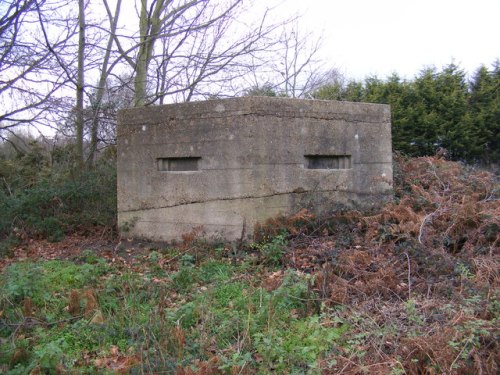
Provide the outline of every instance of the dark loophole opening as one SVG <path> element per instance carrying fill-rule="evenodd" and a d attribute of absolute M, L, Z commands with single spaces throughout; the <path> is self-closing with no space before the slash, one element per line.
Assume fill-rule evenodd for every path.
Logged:
<path fill-rule="evenodd" d="M 351 169 L 351 155 L 305 155 L 306 161 L 306 168 L 311 169 Z"/>
<path fill-rule="evenodd" d="M 171 158 L 158 158 L 157 160 L 158 170 L 161 171 L 180 172 L 187 171 L 198 171 L 201 157 L 173 157 Z"/>

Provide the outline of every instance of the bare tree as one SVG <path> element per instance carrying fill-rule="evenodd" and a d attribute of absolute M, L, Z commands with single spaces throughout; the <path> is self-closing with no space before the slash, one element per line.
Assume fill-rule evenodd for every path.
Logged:
<path fill-rule="evenodd" d="M 138 8 L 139 24 L 139 35 L 115 35 L 115 43 L 122 58 L 134 72 L 135 107 L 169 101 L 189 101 L 196 97 L 205 97 L 224 92 L 227 96 L 232 87 L 231 82 L 249 72 L 252 68 L 250 56 L 262 53 L 268 53 L 278 41 L 274 36 L 286 21 L 272 23 L 268 22 L 267 11 L 262 16 L 259 23 L 248 25 L 239 20 L 242 13 L 246 10 L 242 0 L 161 0 L 155 1 L 141 0 Z"/>
<path fill-rule="evenodd" d="M 76 140 L 76 157 L 79 165 L 83 165 L 85 158 L 84 146 L 86 142 L 86 137 L 90 137 L 89 165 L 93 161 L 96 148 L 96 138 L 99 117 L 96 113 L 94 122 L 90 128 L 90 132 L 86 132 L 87 116 L 86 104 L 88 104 L 90 94 L 87 76 L 99 73 L 100 77 L 97 84 L 97 94 L 94 103 L 99 102 L 102 95 L 103 86 L 109 74 L 108 65 L 112 43 L 113 26 L 110 34 L 104 33 L 100 20 L 89 20 L 88 14 L 92 14 L 90 7 L 92 4 L 90 0 L 78 0 L 78 5 L 76 15 L 71 2 L 61 3 L 59 11 L 60 15 L 58 19 L 42 9 L 38 9 L 39 22 L 44 38 L 44 46 L 50 53 L 67 82 L 66 92 L 74 92 L 75 101 L 72 110 L 72 115 L 66 118 L 66 124 L 69 120 L 74 128 L 73 134 Z M 56 48 L 58 44 L 58 36 L 62 33 L 68 36 L 63 48 Z M 107 34 L 108 43 L 103 47 L 103 34 Z M 115 13 L 119 14 L 119 5 Z M 93 107 L 98 110 L 99 106 Z"/>
<path fill-rule="evenodd" d="M 40 36 L 42 34 L 38 18 L 38 10 L 42 7 L 48 8 L 57 5 L 53 2 L 29 0 L 11 0 L 0 3 L 0 100 L 2 104 L 0 111 L 0 136 L 20 125 L 41 125 L 50 126 L 58 116 L 51 110 L 55 106 L 62 106 L 66 104 L 65 98 L 56 94 L 67 82 L 66 78 L 57 71 L 57 64 L 54 59 L 52 53 L 45 48 Z M 58 43 L 53 46 L 56 50 L 61 48 L 67 40 L 67 35 L 60 35 Z"/>
<path fill-rule="evenodd" d="M 268 22 L 268 11 L 264 12 L 258 23 L 249 25 L 236 22 L 247 9 L 240 5 L 213 23 L 206 27 L 191 31 L 189 35 L 172 38 L 162 38 L 162 48 L 152 60 L 153 72 L 157 75 L 150 78 L 154 85 L 156 97 L 162 104 L 166 96 L 170 96 L 172 101 L 190 101 L 196 98 L 234 96 L 234 83 L 254 69 L 251 57 L 260 54 L 267 54 L 279 42 L 274 36 L 279 28 L 288 21 L 273 23 Z M 213 10 L 205 15 L 213 19 Z"/>
<path fill-rule="evenodd" d="M 116 119 L 118 110 L 132 106 L 134 97 L 133 84 L 133 77 L 127 74 L 116 76 L 109 76 L 102 87 L 94 86 L 89 86 L 86 88 L 85 105 L 83 112 L 84 122 L 84 145 L 86 160 L 86 166 L 92 168 L 97 160 L 99 152 L 108 147 L 116 144 Z M 75 111 L 72 111 L 67 114 L 67 118 L 60 124 L 58 134 L 60 139 L 74 139 L 75 131 Z"/>
<path fill-rule="evenodd" d="M 113 63 L 110 70 L 110 61 L 114 38 L 116 33 L 121 7 L 121 0 L 117 0 L 117 1 L 114 13 L 111 13 L 111 10 L 106 2 L 104 2 L 110 23 L 110 30 L 100 69 L 99 79 L 98 84 L 95 90 L 95 95 L 89 97 L 93 111 L 92 116 L 90 140 L 90 147 L 88 159 L 89 166 L 94 163 L 99 141 L 98 135 L 100 126 L 103 121 L 103 116 L 108 119 L 107 123 L 109 123 L 109 116 L 107 115 L 109 106 L 103 105 L 103 101 L 106 91 L 106 83 L 108 82 L 108 78 L 112 72 Z"/>
<path fill-rule="evenodd" d="M 213 5 L 214 1 L 204 0 L 158 0 L 150 2 L 146 0 L 140 0 L 139 33 L 137 44 L 125 49 L 119 37 L 115 35 L 115 42 L 122 56 L 135 72 L 134 86 L 135 92 L 134 106 L 141 106 L 156 101 L 156 96 L 152 98 L 147 93 L 149 67 L 155 55 L 155 44 L 160 39 L 169 44 L 172 42 L 178 46 L 173 49 L 179 49 L 193 33 L 206 29 L 229 16 L 234 9 L 240 4 L 243 0 L 232 0 L 224 4 Z M 167 60 L 171 56 L 161 56 Z"/>
<path fill-rule="evenodd" d="M 93 164 L 100 144 L 113 141 L 116 108 L 131 104 L 126 100 L 119 101 L 115 92 L 133 94 L 133 106 L 192 100 L 209 97 L 234 96 L 250 72 L 254 73 L 256 82 L 269 73 L 273 73 L 272 80 L 264 79 L 291 96 L 303 96 L 322 78 L 317 63 L 316 54 L 320 44 L 313 44 L 304 59 L 308 35 L 301 37 L 294 31 L 289 33 L 280 31 L 285 25 L 290 27 L 290 19 L 270 24 L 267 10 L 253 25 L 244 22 L 247 11 L 244 0 L 136 0 L 132 3 L 115 0 L 116 7 L 112 10 L 107 0 L 8 0 L 0 3 L 0 98 L 4 104 L 0 112 L 0 131 L 7 131 L 21 124 L 39 125 L 44 124 L 60 128 L 76 139 L 78 161 L 83 164 L 85 154 L 89 165 Z M 120 20 L 121 7 L 136 4 L 138 25 L 130 25 Z"/>
<path fill-rule="evenodd" d="M 118 110 L 132 106 L 134 98 L 133 83 L 133 77 L 128 74 L 123 74 L 116 77 L 108 77 L 104 85 L 89 90 L 89 105 L 85 112 L 86 124 L 91 134 L 88 160 L 88 164 L 92 165 L 91 157 L 95 157 L 100 148 L 116 144 L 116 119 Z"/>
<path fill-rule="evenodd" d="M 322 44 L 322 37 L 317 37 L 311 32 L 302 33 L 299 27 L 298 19 L 286 26 L 279 38 L 279 42 L 270 53 L 254 60 L 259 61 L 250 77 L 251 81 L 245 94 L 256 92 L 260 93 L 264 87 L 266 92 L 273 92 L 277 95 L 295 98 L 308 98 L 318 88 L 331 80 L 332 76 L 340 74 L 336 69 L 325 69 L 319 54 Z"/>
<path fill-rule="evenodd" d="M 76 116 L 76 135 L 77 147 L 76 147 L 78 163 L 83 164 L 84 159 L 83 146 L 84 110 L 85 71 L 85 47 L 86 43 L 85 38 L 85 31 L 86 27 L 85 22 L 85 11 L 84 0 L 78 0 L 78 51 L 77 70 L 76 93 L 76 104 L 75 108 Z"/>

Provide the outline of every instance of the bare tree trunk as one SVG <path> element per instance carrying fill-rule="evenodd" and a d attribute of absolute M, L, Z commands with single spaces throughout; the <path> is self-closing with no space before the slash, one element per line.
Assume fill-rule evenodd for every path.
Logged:
<path fill-rule="evenodd" d="M 78 4 L 79 6 L 79 32 L 78 55 L 77 80 L 76 89 L 76 105 L 75 109 L 76 115 L 76 145 L 77 159 L 79 166 L 83 165 L 84 160 L 83 149 L 84 110 L 84 61 L 85 39 L 85 23 L 84 0 L 79 0 Z"/>
<path fill-rule="evenodd" d="M 162 26 L 161 13 L 165 8 L 165 0 L 157 0 L 152 14 L 149 14 L 147 4 L 147 0 L 141 0 L 140 27 L 140 44 L 137 56 L 135 78 L 134 84 L 135 92 L 134 105 L 135 107 L 144 106 L 146 102 L 147 74 L 155 42 L 158 39 L 160 30 Z"/>
<path fill-rule="evenodd" d="M 96 91 L 95 103 L 93 103 L 94 111 L 92 120 L 91 131 L 90 150 L 88 160 L 88 165 L 90 166 L 94 165 L 98 141 L 99 119 L 103 97 L 105 92 L 106 81 L 109 75 L 108 69 L 109 61 L 115 33 L 116 33 L 117 26 L 121 5 L 121 0 L 117 0 L 114 16 L 110 21 L 111 25 L 110 26 L 111 28 L 101 68 L 100 77 Z M 107 3 L 105 3 L 106 7 Z"/>

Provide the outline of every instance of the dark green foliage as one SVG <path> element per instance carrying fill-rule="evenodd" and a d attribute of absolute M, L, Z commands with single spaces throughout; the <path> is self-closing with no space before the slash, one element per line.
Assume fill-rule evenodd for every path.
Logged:
<path fill-rule="evenodd" d="M 276 97 L 277 95 L 275 88 L 271 83 L 265 83 L 264 85 L 260 86 L 255 86 L 245 91 L 245 96 L 259 96 Z"/>
<path fill-rule="evenodd" d="M 51 241 L 60 241 L 68 231 L 97 225 L 106 226 L 114 226 L 116 213 L 116 175 L 114 160 L 101 160 L 93 170 L 76 170 L 69 165 L 67 160 L 62 160 L 61 156 L 70 156 L 68 150 L 60 150 L 48 155 L 36 145 L 29 152 L 14 159 L 0 159 L 0 178 L 2 182 L 0 193 L 0 241 L 13 235 L 22 238 L 41 236 Z"/>
<path fill-rule="evenodd" d="M 11 256 L 13 247 L 19 244 L 19 240 L 15 235 L 11 235 L 6 238 L 0 241 L 0 258 L 7 257 Z"/>
<path fill-rule="evenodd" d="M 285 92 L 277 91 L 277 87 L 274 85 L 270 83 L 266 83 L 261 86 L 257 85 L 250 88 L 246 90 L 245 91 L 243 95 L 246 96 L 254 96 L 275 97 L 289 97 L 289 95 Z"/>
<path fill-rule="evenodd" d="M 258 251 L 261 259 L 262 263 L 270 266 L 274 265 L 276 266 L 281 264 L 283 255 L 287 244 L 286 237 L 287 233 L 282 233 L 273 238 L 270 242 L 261 243 L 253 244 L 252 247 Z"/>
<path fill-rule="evenodd" d="M 473 135 L 476 140 L 474 153 L 478 155 L 480 159 L 488 163 L 500 161 L 500 61 L 496 61 L 493 70 L 489 71 L 484 65 L 477 70 L 470 83 L 470 92 L 469 103 L 474 133 Z"/>
<path fill-rule="evenodd" d="M 337 83 L 320 88 L 313 96 L 318 99 L 391 104 L 393 146 L 394 150 L 412 156 L 422 156 L 433 155 L 441 148 L 447 150 L 447 156 L 454 160 L 460 160 L 476 163 L 492 164 L 500 162 L 500 65 L 497 61 L 491 70 L 481 66 L 472 78 L 471 82 L 467 82 L 465 72 L 454 64 L 449 64 L 440 71 L 434 68 L 425 68 L 412 81 L 402 80 L 396 73 L 384 80 L 369 76 L 364 82 L 351 81 L 346 86 Z"/>

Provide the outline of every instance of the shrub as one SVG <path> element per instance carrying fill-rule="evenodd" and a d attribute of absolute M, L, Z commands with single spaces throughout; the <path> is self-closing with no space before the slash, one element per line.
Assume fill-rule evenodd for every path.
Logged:
<path fill-rule="evenodd" d="M 267 265 L 274 265 L 276 266 L 282 264 L 282 258 L 284 254 L 287 243 L 286 237 L 286 233 L 282 233 L 282 234 L 275 236 L 270 242 L 253 244 L 252 247 L 258 251 L 262 262 Z"/>
<path fill-rule="evenodd" d="M 116 222 L 116 170 L 113 162 L 102 162 L 92 170 L 85 170 L 78 173 L 68 170 L 63 172 L 53 169 L 45 176 L 37 176 L 32 186 L 20 185 L 14 190 L 0 189 L 0 240 L 4 240 L 13 234 L 22 240 L 30 237 L 42 237 L 54 242 L 62 239 L 65 233 L 78 229 L 89 228 L 95 226 L 109 226 L 114 227 Z"/>

